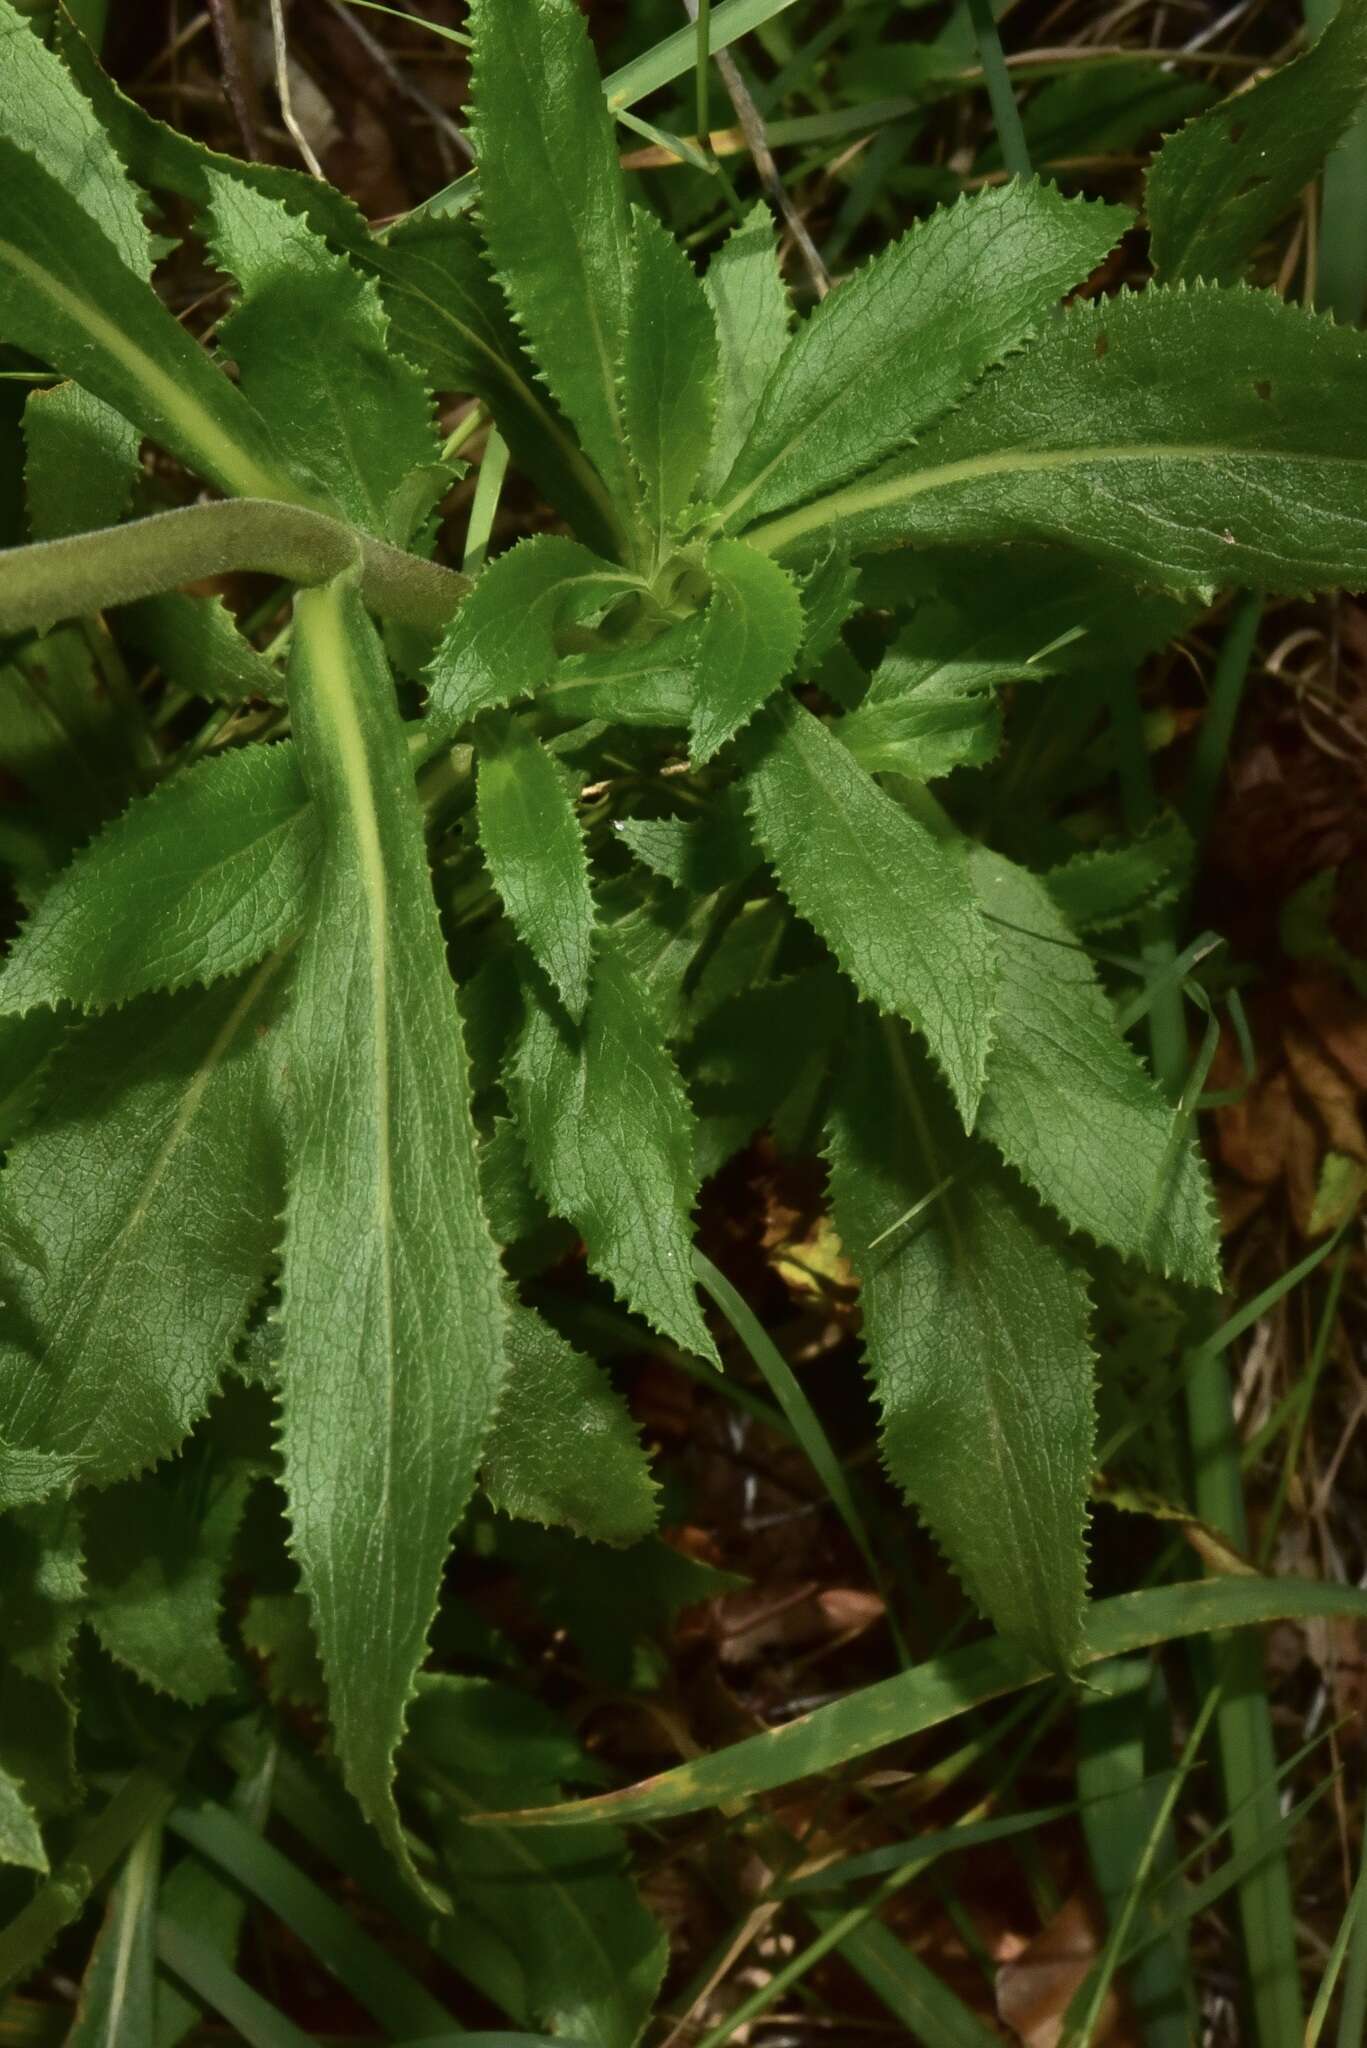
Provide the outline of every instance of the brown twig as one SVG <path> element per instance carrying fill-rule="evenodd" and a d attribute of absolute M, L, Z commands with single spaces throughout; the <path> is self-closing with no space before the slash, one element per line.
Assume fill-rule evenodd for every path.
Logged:
<path fill-rule="evenodd" d="M 713 59 L 735 110 L 744 138 L 769 198 L 785 222 L 803 258 L 818 298 L 824 298 L 831 288 L 831 277 L 803 219 L 785 189 L 767 139 L 765 124 L 730 49 L 715 52 Z M 684 0 L 685 10 L 695 24 L 698 16 L 698 0 Z"/>
<path fill-rule="evenodd" d="M 207 6 L 221 65 L 225 92 L 240 132 L 247 155 L 251 160 L 260 160 L 263 154 L 260 145 L 261 111 L 255 76 L 248 57 L 235 0 L 207 0 Z"/>

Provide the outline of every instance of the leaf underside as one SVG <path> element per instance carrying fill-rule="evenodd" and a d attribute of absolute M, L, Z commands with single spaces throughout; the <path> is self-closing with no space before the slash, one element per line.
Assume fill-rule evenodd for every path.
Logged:
<path fill-rule="evenodd" d="M 286 1216 L 280 1438 L 294 1552 L 311 1605 L 342 1769 L 359 1802 L 405 1868 L 412 1869 L 392 1797 L 393 1760 L 454 1528 L 472 1487 L 504 1371 L 501 1288 L 496 1256 L 480 1207 L 464 1048 L 431 887 L 408 751 L 387 665 L 355 589 L 342 581 L 297 596 L 290 688 L 300 765 L 319 820 L 320 848 L 312 920 L 300 946 L 289 1034 L 292 1090 L 290 1192 Z"/>

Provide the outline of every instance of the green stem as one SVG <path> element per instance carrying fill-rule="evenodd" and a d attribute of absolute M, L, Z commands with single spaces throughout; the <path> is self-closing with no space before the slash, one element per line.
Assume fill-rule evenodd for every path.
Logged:
<path fill-rule="evenodd" d="M 0 1934 L 0 1991 L 31 1974 L 62 1929 L 76 1919 L 96 1887 L 141 1833 L 163 1817 L 175 1798 L 173 1785 L 157 1771 L 145 1769 L 134 1772 L 92 1822 L 84 1829 L 60 1867 Z"/>
<path fill-rule="evenodd" d="M 967 10 L 977 40 L 982 70 L 1006 169 L 1011 176 L 1029 179 L 1033 174 L 1033 167 L 990 0 L 966 0 Z"/>
<path fill-rule="evenodd" d="M 257 571 L 306 585 L 328 582 L 361 556 L 362 592 L 371 609 L 399 623 L 435 631 L 445 625 L 471 587 L 468 579 L 365 534 L 325 514 L 274 500 L 243 498 L 188 507 L 87 534 L 0 552 L 0 636 L 9 636 L 161 593 L 184 583 L 236 571 Z"/>

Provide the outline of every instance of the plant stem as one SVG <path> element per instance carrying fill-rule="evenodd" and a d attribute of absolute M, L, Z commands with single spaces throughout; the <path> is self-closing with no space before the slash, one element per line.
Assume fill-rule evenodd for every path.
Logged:
<path fill-rule="evenodd" d="M 149 1826 L 159 1820 L 172 1804 L 175 1794 L 173 1784 L 157 1770 L 143 1769 L 134 1772 L 97 1816 L 80 1832 L 67 1858 L 0 1934 L 0 1989 L 6 1989 L 34 1969 L 60 1931 L 78 1916 L 95 1888 L 133 1842 Z"/>
<path fill-rule="evenodd" d="M 325 514 L 273 500 L 245 498 L 192 506 L 87 534 L 0 552 L 0 636 L 12 635 L 161 593 L 184 583 L 236 571 L 260 571 L 306 585 L 328 582 L 360 557 L 363 595 L 371 609 L 399 623 L 435 631 L 445 626 L 471 587 L 468 579 L 365 534 Z"/>

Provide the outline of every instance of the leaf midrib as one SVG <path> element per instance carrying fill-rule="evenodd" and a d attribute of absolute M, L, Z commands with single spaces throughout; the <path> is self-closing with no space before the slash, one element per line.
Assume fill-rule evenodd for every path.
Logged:
<path fill-rule="evenodd" d="M 199 451 L 206 469 L 219 475 L 236 495 L 296 501 L 298 494 L 285 476 L 263 469 L 231 439 L 219 422 L 94 305 L 76 294 L 13 243 L 0 239 L 0 259 L 8 263 L 88 334 L 149 392 L 161 413 L 184 435 L 187 445 Z"/>
<path fill-rule="evenodd" d="M 856 483 L 744 532 L 746 542 L 765 554 L 776 555 L 822 527 L 902 503 L 934 490 L 991 477 L 1044 472 L 1119 462 L 1165 460 L 1169 462 L 1235 460 L 1262 464 L 1357 467 L 1367 472 L 1367 462 L 1358 456 L 1264 449 L 1219 443 L 1155 442 L 1088 446 L 1048 450 L 998 451 L 875 482 Z"/>
<path fill-rule="evenodd" d="M 391 1520 L 396 1422 L 395 1353 L 395 1294 L 392 1245 L 393 1165 L 388 995 L 389 983 L 389 928 L 388 883 L 364 736 L 354 697 L 342 585 L 333 584 L 309 595 L 314 658 L 310 671 L 318 714 L 331 727 L 341 788 L 351 820 L 367 925 L 375 1090 L 375 1201 L 384 1341 L 386 1422 L 382 1446 L 382 1484 L 377 1519 Z"/>

